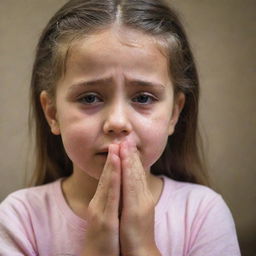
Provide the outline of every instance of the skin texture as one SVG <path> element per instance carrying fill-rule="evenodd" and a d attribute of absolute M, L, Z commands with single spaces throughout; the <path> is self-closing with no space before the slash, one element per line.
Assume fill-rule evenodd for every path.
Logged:
<path fill-rule="evenodd" d="M 154 239 L 154 207 L 159 198 L 162 188 L 162 181 L 148 172 L 151 166 L 161 155 L 165 147 L 168 136 L 172 134 L 184 103 L 184 94 L 179 94 L 174 100 L 173 86 L 169 76 L 167 59 L 153 38 L 140 32 L 125 28 L 112 28 L 79 40 L 73 45 L 68 56 L 66 74 L 58 81 L 54 102 L 44 90 L 40 95 L 41 103 L 52 132 L 57 135 L 61 135 L 65 149 L 73 164 L 73 174 L 63 182 L 63 192 L 69 205 L 77 215 L 88 220 L 88 229 L 85 242 L 87 246 L 84 255 L 148 255 L 160 255 L 156 247 Z"/>

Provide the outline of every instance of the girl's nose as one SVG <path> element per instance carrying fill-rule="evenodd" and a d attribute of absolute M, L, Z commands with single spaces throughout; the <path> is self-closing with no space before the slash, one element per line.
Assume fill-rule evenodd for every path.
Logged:
<path fill-rule="evenodd" d="M 131 132 L 132 128 L 128 115 L 127 111 L 125 110 L 125 106 L 120 106 L 114 105 L 114 106 L 108 109 L 107 115 L 103 126 L 103 130 L 105 134 L 122 135 L 127 135 Z"/>

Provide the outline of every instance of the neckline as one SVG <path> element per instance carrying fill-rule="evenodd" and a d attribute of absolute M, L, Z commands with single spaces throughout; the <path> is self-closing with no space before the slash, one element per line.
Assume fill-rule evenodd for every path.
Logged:
<path fill-rule="evenodd" d="M 67 221 L 69 225 L 70 225 L 79 230 L 85 231 L 84 230 L 86 229 L 87 225 L 87 221 L 84 219 L 75 214 L 66 201 L 62 189 L 62 183 L 64 179 L 65 178 L 60 178 L 60 179 L 53 183 L 53 195 L 55 195 L 56 204 L 62 214 Z M 163 183 L 162 190 L 159 198 L 158 201 L 155 206 L 155 224 L 156 224 L 161 220 L 161 216 L 166 212 L 166 209 L 168 205 L 167 201 L 168 197 L 166 194 L 168 193 L 167 184 L 167 180 L 168 178 L 163 175 L 160 175 L 162 176 L 158 176 L 162 179 Z"/>
<path fill-rule="evenodd" d="M 71 225 L 77 229 L 85 231 L 84 230 L 86 229 L 87 225 L 87 221 L 84 219 L 75 214 L 71 208 L 69 207 L 68 203 L 67 203 L 62 190 L 62 183 L 64 179 L 65 178 L 61 178 L 55 183 L 54 190 L 55 197 L 57 204 L 58 207 L 62 214 L 65 218 L 67 221 L 69 225 Z"/>
<path fill-rule="evenodd" d="M 166 211 L 168 195 L 168 189 L 167 185 L 168 179 L 166 176 L 162 175 L 160 176 L 158 176 L 162 179 L 163 183 L 162 191 L 160 195 L 159 199 L 156 205 L 155 206 L 155 223 L 157 224 L 160 219 L 160 216 L 164 214 Z"/>

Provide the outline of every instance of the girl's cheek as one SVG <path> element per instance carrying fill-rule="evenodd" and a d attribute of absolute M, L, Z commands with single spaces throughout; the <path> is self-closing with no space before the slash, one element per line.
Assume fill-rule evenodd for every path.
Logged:
<path fill-rule="evenodd" d="M 163 152 L 165 148 L 166 142 L 167 141 L 163 141 L 163 143 L 158 145 L 154 144 L 154 146 L 150 149 L 146 149 L 143 157 L 142 158 L 142 163 L 145 169 L 145 170 L 149 170 L 152 165 L 159 159 Z M 152 149 L 153 147 L 153 151 Z"/>
<path fill-rule="evenodd" d="M 159 130 L 157 131 L 152 133 L 148 133 L 147 131 L 147 143 L 145 143 L 145 147 L 143 147 L 142 152 L 141 160 L 143 165 L 146 170 L 149 170 L 152 165 L 159 159 L 163 152 L 167 143 L 168 138 L 168 134 L 165 132 Z"/>
<path fill-rule="evenodd" d="M 167 143 L 168 138 L 169 134 L 168 135 L 169 129 L 169 116 L 165 108 L 164 110 L 157 112 L 157 115 L 147 116 L 142 116 L 136 119 L 136 125 L 134 122 L 134 131 L 139 142 L 138 147 L 140 158 L 143 166 L 145 170 L 149 170 L 152 165 L 159 159 L 163 152 Z"/>
<path fill-rule="evenodd" d="M 88 150 L 87 148 L 91 143 L 90 144 L 91 137 L 92 139 L 92 134 L 89 133 L 91 136 L 88 136 L 88 132 L 80 126 L 78 125 L 71 125 L 63 129 L 61 134 L 63 143 L 67 154 L 68 154 L 71 159 L 71 161 L 74 157 L 75 159 L 82 155 L 88 154 Z"/>

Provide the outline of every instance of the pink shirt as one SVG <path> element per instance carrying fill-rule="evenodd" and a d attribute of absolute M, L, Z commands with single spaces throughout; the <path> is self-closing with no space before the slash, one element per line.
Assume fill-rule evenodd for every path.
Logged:
<path fill-rule="evenodd" d="M 163 176 L 164 182 L 164 187 L 160 198 L 155 209 L 155 239 L 162 256 L 240 256 L 240 252 L 234 222 L 231 213 L 221 196 L 212 190 L 204 186 L 188 183 L 175 181 Z M 56 182 L 41 186 L 20 190 L 9 195 L 0 205 L 0 255 L 10 255 L 14 256 L 23 255 L 38 255 L 42 256 L 69 255 L 78 256 L 84 243 L 83 241 L 86 230 L 86 220 L 82 219 L 74 214 L 65 201 L 61 188 L 61 180 L 54 181 Z"/>

